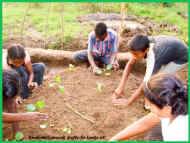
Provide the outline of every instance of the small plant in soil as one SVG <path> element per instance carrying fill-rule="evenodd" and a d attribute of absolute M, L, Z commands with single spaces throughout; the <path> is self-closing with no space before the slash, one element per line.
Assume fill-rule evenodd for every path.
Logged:
<path fill-rule="evenodd" d="M 62 129 L 63 132 L 69 134 L 71 134 L 72 130 L 70 127 L 64 127 L 66 128 Z"/>
<path fill-rule="evenodd" d="M 37 101 L 35 104 L 35 107 L 39 110 L 44 108 L 45 106 L 45 102 L 40 100 L 41 101 Z"/>
<path fill-rule="evenodd" d="M 69 64 L 69 71 L 75 71 L 75 65 L 71 64 Z"/>
<path fill-rule="evenodd" d="M 47 123 L 44 123 L 40 124 L 40 126 L 41 129 L 45 129 L 49 126 L 48 125 Z"/>
<path fill-rule="evenodd" d="M 31 104 L 28 104 L 26 107 L 27 111 L 30 112 L 34 112 L 36 109 L 35 105 Z"/>
<path fill-rule="evenodd" d="M 102 73 L 103 73 L 101 69 L 97 69 L 95 73 L 97 75 L 102 75 Z"/>
<path fill-rule="evenodd" d="M 18 141 L 22 140 L 24 138 L 24 134 L 21 132 L 17 132 L 15 135 L 15 140 Z"/>
<path fill-rule="evenodd" d="M 51 88 L 56 86 L 56 83 L 49 83 L 49 87 Z"/>
<path fill-rule="evenodd" d="M 110 72 L 106 72 L 105 74 L 106 76 L 110 76 L 112 74 Z"/>
<path fill-rule="evenodd" d="M 60 75 L 57 75 L 55 78 L 55 82 L 58 84 L 60 84 L 62 81 L 62 79 Z"/>
<path fill-rule="evenodd" d="M 108 71 L 112 70 L 112 65 L 110 64 L 109 63 L 106 67 L 107 72 Z"/>
<path fill-rule="evenodd" d="M 65 90 L 64 86 L 60 85 L 59 88 L 60 93 L 63 94 L 64 94 Z"/>
<path fill-rule="evenodd" d="M 101 83 L 96 83 L 97 87 L 96 88 L 98 92 L 102 92 L 103 88 L 103 84 Z"/>

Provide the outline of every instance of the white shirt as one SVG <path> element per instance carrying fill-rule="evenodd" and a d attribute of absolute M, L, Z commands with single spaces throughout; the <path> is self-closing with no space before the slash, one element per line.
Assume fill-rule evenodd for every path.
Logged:
<path fill-rule="evenodd" d="M 169 118 L 162 118 L 161 120 L 162 134 L 164 141 L 188 141 L 188 115 L 179 115 L 181 116 L 177 116 L 170 124 L 170 122 Z"/>
<path fill-rule="evenodd" d="M 149 80 L 152 75 L 155 63 L 155 55 L 153 49 L 154 45 L 152 42 L 150 45 L 149 51 L 147 52 L 146 65 L 146 72 L 144 78 L 144 80 L 142 81 L 147 82 Z"/>

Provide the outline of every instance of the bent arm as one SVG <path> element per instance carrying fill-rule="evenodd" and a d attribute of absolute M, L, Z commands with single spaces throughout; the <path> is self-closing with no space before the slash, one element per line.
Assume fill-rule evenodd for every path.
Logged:
<path fill-rule="evenodd" d="M 126 83 L 126 82 L 130 73 L 131 73 L 132 68 L 136 61 L 132 56 L 131 58 L 127 63 L 127 65 L 126 65 L 123 73 L 122 76 L 121 80 L 117 89 L 116 88 L 116 93 L 117 91 L 120 95 L 121 91 L 122 93 L 125 87 Z"/>
<path fill-rule="evenodd" d="M 129 126 L 111 138 L 110 141 L 126 140 L 130 138 L 145 132 L 149 130 L 159 123 L 160 121 L 160 120 L 155 114 L 151 113 L 149 113 L 149 114 L 140 119 Z"/>

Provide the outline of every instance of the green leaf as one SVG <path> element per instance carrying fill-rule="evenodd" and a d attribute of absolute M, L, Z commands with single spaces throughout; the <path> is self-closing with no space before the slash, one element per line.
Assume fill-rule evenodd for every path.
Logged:
<path fill-rule="evenodd" d="M 55 83 L 49 83 L 49 86 L 50 88 L 55 86 L 57 84 Z"/>
<path fill-rule="evenodd" d="M 26 107 L 26 108 L 28 112 L 32 112 L 36 110 L 36 109 L 35 105 L 31 104 L 28 104 Z"/>
<path fill-rule="evenodd" d="M 59 85 L 61 86 L 59 86 L 59 90 L 63 95 L 65 91 L 65 90 L 64 86 Z"/>
<path fill-rule="evenodd" d="M 75 70 L 75 66 L 73 64 L 69 64 L 69 71 L 74 71 Z"/>
<path fill-rule="evenodd" d="M 102 92 L 103 88 L 103 84 L 101 83 L 97 83 L 97 90 L 98 92 Z"/>
<path fill-rule="evenodd" d="M 107 76 L 110 76 L 112 74 L 108 72 L 104 74 Z"/>
<path fill-rule="evenodd" d="M 37 101 L 35 105 L 38 110 L 41 109 L 43 109 L 45 106 L 45 102 L 43 101 Z"/>
<path fill-rule="evenodd" d="M 97 75 L 101 75 L 103 73 L 101 69 L 97 69 L 99 70 L 96 70 L 95 74 Z"/>
<path fill-rule="evenodd" d="M 48 124 L 46 123 L 42 124 L 40 124 L 40 128 L 43 129 L 47 128 L 48 126 Z"/>
<path fill-rule="evenodd" d="M 72 130 L 70 127 L 66 127 L 63 129 L 61 130 L 66 133 L 71 134 Z"/>
<path fill-rule="evenodd" d="M 24 138 L 24 134 L 21 132 L 17 132 L 15 136 L 16 141 L 19 141 L 23 139 Z"/>
<path fill-rule="evenodd" d="M 106 71 L 107 69 L 108 71 L 112 69 L 112 65 L 110 64 L 109 63 L 106 67 Z"/>
<path fill-rule="evenodd" d="M 62 79 L 60 75 L 57 75 L 55 78 L 55 82 L 59 84 L 61 83 Z"/>

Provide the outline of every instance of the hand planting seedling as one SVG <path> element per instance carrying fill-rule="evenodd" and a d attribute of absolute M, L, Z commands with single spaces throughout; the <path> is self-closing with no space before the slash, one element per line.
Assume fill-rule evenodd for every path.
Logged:
<path fill-rule="evenodd" d="M 28 104 L 26 107 L 27 111 L 30 112 L 34 112 L 36 109 L 35 105 L 31 104 Z"/>
<path fill-rule="evenodd" d="M 103 88 L 103 84 L 101 83 L 97 83 L 97 88 L 96 88 L 98 92 L 102 92 Z"/>
<path fill-rule="evenodd" d="M 21 132 L 17 132 L 15 136 L 15 140 L 18 141 L 22 140 L 24 138 L 24 134 Z"/>
<path fill-rule="evenodd" d="M 43 101 L 37 101 L 35 104 L 36 108 L 39 110 L 44 108 L 45 106 L 45 102 Z"/>
<path fill-rule="evenodd" d="M 110 64 L 109 63 L 106 67 L 106 70 L 110 71 L 112 69 L 112 65 Z"/>
<path fill-rule="evenodd" d="M 62 80 L 60 75 L 57 75 L 55 78 L 55 82 L 59 84 L 60 84 Z"/>
<path fill-rule="evenodd" d="M 59 90 L 63 95 L 65 91 L 64 86 L 61 86 L 61 84 L 59 87 Z"/>
<path fill-rule="evenodd" d="M 75 70 L 75 66 L 73 64 L 69 64 L 69 71 L 74 71 Z"/>
<path fill-rule="evenodd" d="M 102 70 L 101 69 L 97 69 L 95 73 L 97 75 L 101 75 L 102 74 Z"/>

